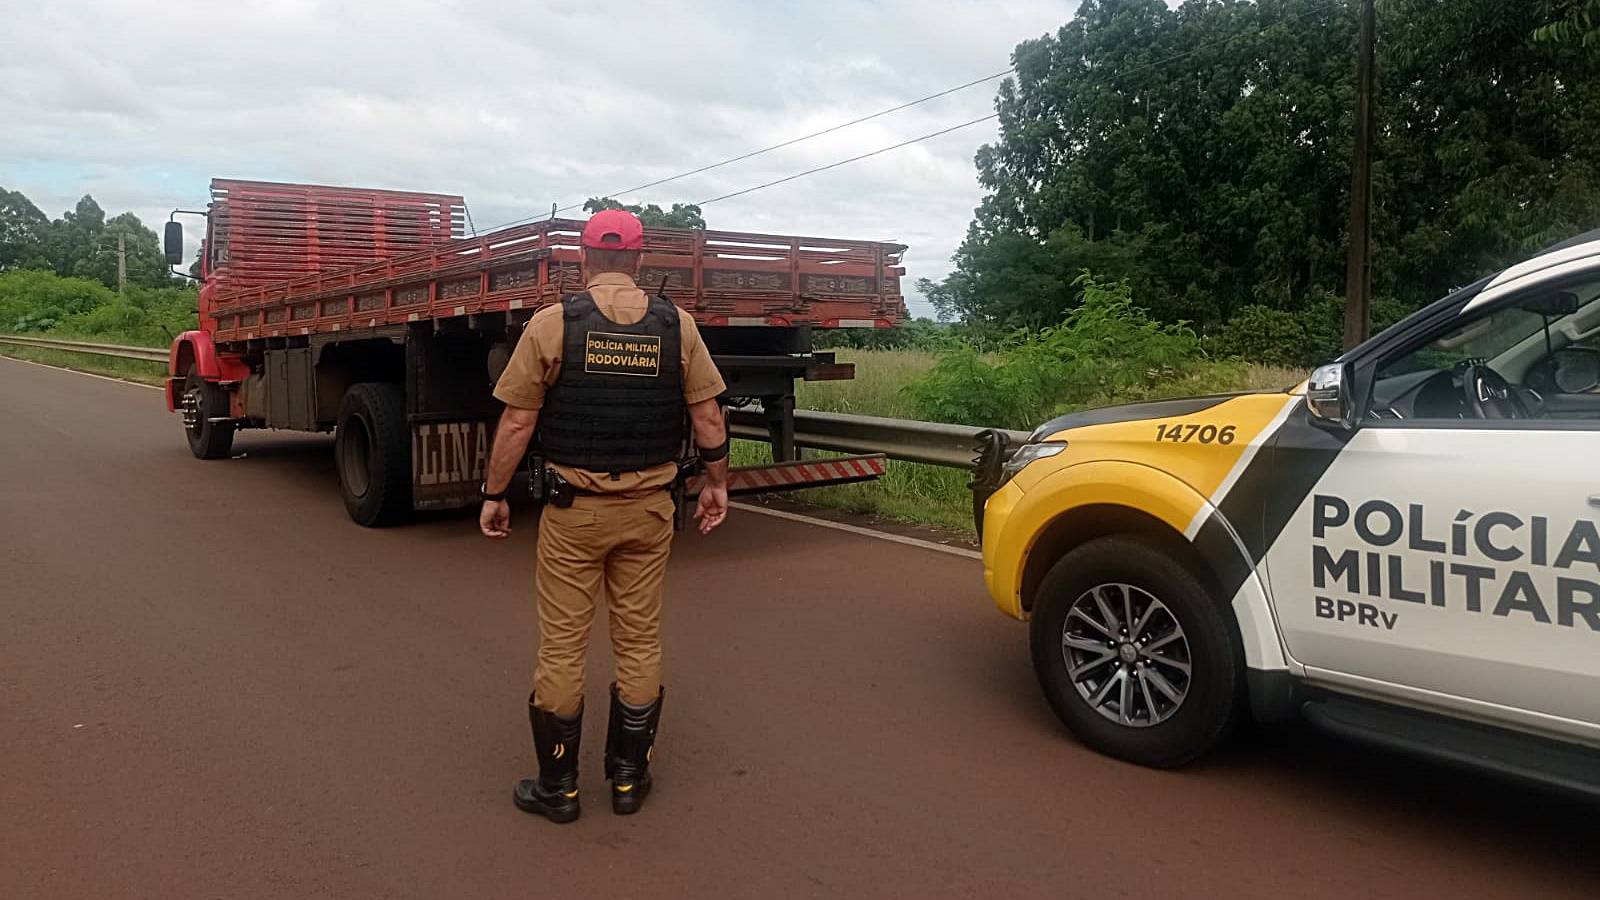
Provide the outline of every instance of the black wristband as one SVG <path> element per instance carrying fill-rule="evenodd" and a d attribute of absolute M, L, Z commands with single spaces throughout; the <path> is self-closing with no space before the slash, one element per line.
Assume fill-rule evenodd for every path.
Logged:
<path fill-rule="evenodd" d="M 499 502 L 505 500 L 508 494 L 508 488 L 497 492 L 491 492 L 487 490 L 487 482 L 480 484 L 480 496 L 483 501 L 488 502 Z"/>
<path fill-rule="evenodd" d="M 715 462 L 723 460 L 729 455 L 730 449 L 730 439 L 725 435 L 724 441 L 719 446 L 711 448 L 697 448 L 699 457 L 704 462 Z"/>

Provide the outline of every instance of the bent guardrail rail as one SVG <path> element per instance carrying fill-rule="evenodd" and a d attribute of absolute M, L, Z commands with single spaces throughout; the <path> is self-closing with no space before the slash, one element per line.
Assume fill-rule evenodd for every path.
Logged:
<path fill-rule="evenodd" d="M 980 447 L 982 432 L 994 431 L 1006 434 L 1010 448 L 1027 443 L 1027 432 L 797 409 L 794 414 L 795 444 L 801 447 L 850 453 L 882 453 L 891 459 L 971 470 Z M 729 417 L 733 437 L 768 440 L 768 428 L 762 412 L 744 409 L 731 409 Z"/>

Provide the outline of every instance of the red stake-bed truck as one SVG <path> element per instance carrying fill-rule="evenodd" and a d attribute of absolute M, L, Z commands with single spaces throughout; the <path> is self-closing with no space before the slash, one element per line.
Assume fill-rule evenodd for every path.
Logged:
<path fill-rule="evenodd" d="M 526 322 L 536 310 L 582 288 L 577 251 L 581 222 L 552 218 L 463 239 L 464 201 L 458 196 L 214 179 L 202 247 L 198 329 L 180 334 L 171 345 L 165 403 L 181 413 L 190 446 L 199 459 L 227 458 L 239 428 L 336 432 L 335 455 L 343 495 L 352 519 L 366 526 L 398 522 L 413 511 L 475 504 L 498 406 L 490 392 Z M 699 230 L 647 228 L 640 287 L 664 292 L 694 317 L 728 384 L 726 403 L 759 402 L 769 429 L 775 464 L 733 476 L 734 492 L 859 481 L 882 473 L 882 457 L 800 462 L 793 442 L 794 381 L 853 377 L 853 368 L 811 348 L 814 328 L 895 327 L 906 315 L 899 288 L 901 244 Z M 182 226 L 171 220 L 164 235 L 167 258 L 182 262 Z"/>

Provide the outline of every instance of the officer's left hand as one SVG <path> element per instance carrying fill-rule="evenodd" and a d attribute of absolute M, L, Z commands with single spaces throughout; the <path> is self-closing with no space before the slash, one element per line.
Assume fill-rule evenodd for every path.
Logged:
<path fill-rule="evenodd" d="M 510 510 L 509 503 L 503 499 L 499 501 L 485 501 L 480 512 L 480 530 L 487 537 L 494 539 L 502 539 L 508 537 L 510 530 Z"/>

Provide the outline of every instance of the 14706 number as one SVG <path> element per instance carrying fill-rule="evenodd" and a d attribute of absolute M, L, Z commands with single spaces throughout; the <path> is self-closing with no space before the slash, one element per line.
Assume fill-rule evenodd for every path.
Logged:
<path fill-rule="evenodd" d="M 1182 443 L 1198 441 L 1205 444 L 1216 443 L 1224 445 L 1232 444 L 1236 437 L 1236 425 L 1219 426 L 1208 424 L 1203 425 L 1178 423 L 1164 424 L 1157 425 L 1157 440 Z"/>

